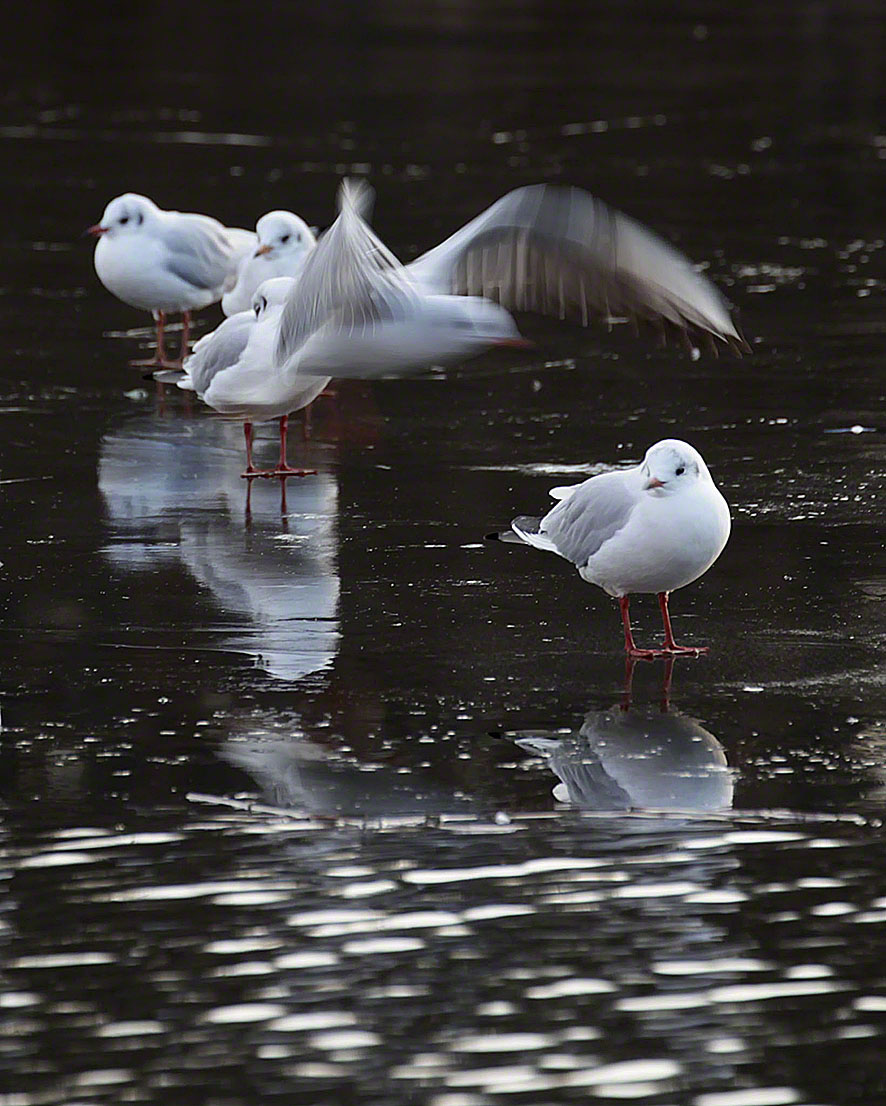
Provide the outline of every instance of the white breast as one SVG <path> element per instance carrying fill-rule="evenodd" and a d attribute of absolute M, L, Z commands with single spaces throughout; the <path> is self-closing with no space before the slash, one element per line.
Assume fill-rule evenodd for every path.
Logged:
<path fill-rule="evenodd" d="M 684 493 L 672 496 L 645 495 L 623 530 L 603 545 L 580 572 L 583 578 L 602 587 L 609 595 L 622 596 L 639 592 L 671 592 L 696 580 L 712 565 L 725 547 L 731 528 L 729 509 L 723 497 L 712 483 L 705 482 Z"/>
<path fill-rule="evenodd" d="M 216 301 L 221 293 L 221 289 L 199 289 L 178 277 L 166 267 L 169 252 L 158 237 L 146 235 L 102 236 L 96 245 L 94 263 L 97 275 L 104 286 L 118 298 L 129 305 L 149 311 L 178 312 L 202 308 Z"/>

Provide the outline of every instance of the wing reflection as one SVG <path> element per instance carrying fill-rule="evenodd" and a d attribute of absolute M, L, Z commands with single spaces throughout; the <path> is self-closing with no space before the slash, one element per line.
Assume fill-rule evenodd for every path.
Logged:
<path fill-rule="evenodd" d="M 110 565 L 132 574 L 179 561 L 212 595 L 223 613 L 218 627 L 222 640 L 216 647 L 253 656 L 258 667 L 277 679 L 294 680 L 330 666 L 337 652 L 339 640 L 337 550 L 337 481 L 329 470 L 287 484 L 286 514 L 281 522 L 281 489 L 278 481 L 263 481 L 253 491 L 248 526 L 242 521 L 246 487 L 241 477 L 240 427 L 215 419 L 160 420 L 147 417 L 136 419 L 102 438 L 98 483 L 109 519 L 112 537 L 104 552 Z"/>
<path fill-rule="evenodd" d="M 419 770 L 405 773 L 390 767 L 344 761 L 331 756 L 328 750 L 308 740 L 295 738 L 290 740 L 226 741 L 218 751 L 219 758 L 249 773 L 261 789 L 266 800 L 273 805 L 321 817 L 343 817 L 372 818 L 438 814 L 462 810 L 471 805 L 467 799 L 450 791 Z"/>

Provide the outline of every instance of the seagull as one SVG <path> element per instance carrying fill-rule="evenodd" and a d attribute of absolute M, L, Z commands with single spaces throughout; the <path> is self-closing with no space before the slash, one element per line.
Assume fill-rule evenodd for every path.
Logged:
<path fill-rule="evenodd" d="M 308 405 L 328 384 L 328 378 L 314 376 L 300 377 L 274 371 L 274 349 L 280 317 L 296 282 L 292 277 L 277 277 L 262 283 L 254 295 L 251 310 L 237 313 L 224 320 L 220 326 L 197 342 L 191 355 L 185 359 L 182 373 L 155 373 L 157 379 L 197 393 L 202 400 L 221 414 L 244 420 L 247 467 L 242 477 L 308 475 L 307 471 L 290 467 L 286 461 L 288 415 Z M 280 454 L 277 466 L 272 470 L 256 470 L 252 458 L 253 421 L 279 418 L 280 432 Z"/>
<path fill-rule="evenodd" d="M 257 248 L 248 252 L 240 262 L 235 286 L 222 297 L 222 309 L 226 317 L 251 308 L 252 298 L 259 285 L 274 277 L 295 277 L 300 271 L 309 252 L 316 245 L 316 238 L 312 230 L 300 217 L 289 211 L 277 210 L 263 215 L 256 223 Z"/>
<path fill-rule="evenodd" d="M 375 195 L 363 180 L 344 180 L 339 191 L 339 215 L 306 258 L 281 317 L 275 357 L 279 373 L 292 376 L 351 377 L 369 379 L 410 375 L 434 365 L 462 361 L 494 345 L 523 347 L 531 344 L 521 337 L 508 311 L 485 297 L 452 294 L 419 284 L 372 230 L 367 219 Z"/>
<path fill-rule="evenodd" d="M 526 346 L 509 311 L 534 311 L 587 325 L 594 318 L 624 317 L 653 326 L 662 341 L 679 336 L 685 343 L 704 342 L 716 352 L 717 341 L 738 353 L 749 348 L 737 329 L 724 296 L 686 258 L 645 227 L 580 189 L 538 184 L 514 190 L 439 245 L 405 267 L 377 237 L 365 219 L 373 194 L 366 182 L 342 182 L 341 215 L 306 259 L 293 298 L 282 317 L 277 360 L 297 359 L 302 374 L 366 378 L 409 375 L 433 365 L 463 361 L 496 345 Z"/>
<path fill-rule="evenodd" d="M 156 321 L 157 347 L 154 359 L 132 363 L 162 368 L 180 365 L 187 353 L 191 312 L 216 302 L 234 284 L 238 266 L 245 253 L 255 249 L 256 234 L 239 228 L 227 228 L 210 216 L 162 210 L 147 197 L 128 192 L 109 202 L 100 221 L 86 231 L 98 239 L 93 260 L 97 275 L 104 286 L 125 303 L 152 312 Z M 167 360 L 163 339 L 167 313 L 181 312 L 183 325 L 179 362 Z"/>
<path fill-rule="evenodd" d="M 212 388 L 195 383 L 195 390 L 215 409 L 246 420 L 248 476 L 256 475 L 249 446 L 252 419 L 283 418 L 305 404 L 309 378 L 358 377 L 408 376 L 432 365 L 462 361 L 494 346 L 528 346 L 506 306 L 534 308 L 588 321 L 593 311 L 631 311 L 639 318 L 657 320 L 663 332 L 702 333 L 740 347 L 741 340 L 721 294 L 681 256 L 645 229 L 579 190 L 534 186 L 511 192 L 467 227 L 410 265 L 405 267 L 374 233 L 367 220 L 374 194 L 366 182 L 344 180 L 339 191 L 339 216 L 305 259 L 279 313 L 257 313 L 262 339 L 249 338 L 249 356 L 241 359 L 253 321 L 233 316 L 215 332 L 224 356 L 207 355 L 214 373 L 224 366 Z M 285 475 L 284 456 L 274 475 Z M 285 438 L 285 423 L 281 421 L 281 445 Z"/>
<path fill-rule="evenodd" d="M 618 600 L 624 628 L 625 651 L 629 658 L 648 659 L 658 656 L 707 652 L 706 648 L 680 646 L 674 640 L 668 609 L 669 592 L 692 583 L 707 571 L 722 552 L 730 535 L 731 521 L 728 505 L 714 484 L 703 458 L 691 445 L 676 439 L 667 439 L 650 446 L 640 466 L 599 474 L 577 485 L 554 489 L 551 494 L 559 501 L 543 518 L 517 517 L 506 532 L 489 536 L 494 539 L 525 544 L 557 554 L 574 564 L 583 579 L 598 586 Z M 634 644 L 629 615 L 629 595 L 635 593 L 657 593 L 664 627 L 664 642 L 659 649 L 640 649 Z"/>

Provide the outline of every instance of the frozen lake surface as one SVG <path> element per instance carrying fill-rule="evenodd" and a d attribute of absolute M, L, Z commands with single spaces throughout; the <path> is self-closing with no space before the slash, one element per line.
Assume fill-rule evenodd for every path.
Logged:
<path fill-rule="evenodd" d="M 882 1097 L 886 1019 L 886 687 L 884 683 L 884 198 L 886 17 L 877 3 L 622 4 L 608 14 L 573 4 L 440 4 L 430 14 L 394 1 L 313 15 L 229 4 L 86 23 L 59 3 L 10 38 L 13 76 L 0 130 L 5 166 L 0 308 L 6 341 L 0 373 L 0 1103 L 11 1106 L 284 1103 L 449 1106 L 633 1101 L 654 1106 L 871 1106 Z M 339 177 L 365 173 L 376 187 L 375 227 L 401 258 L 413 258 L 512 187 L 541 179 L 579 184 L 649 224 L 697 261 L 740 308 L 754 356 L 718 359 L 653 348 L 620 328 L 579 330 L 524 316 L 520 327 L 537 345 L 408 382 L 348 383 L 318 404 L 307 442 L 294 424 L 289 460 L 318 469 L 301 481 L 256 483 L 247 512 L 240 429 L 174 393 L 161 400 L 126 360 L 147 346 L 149 321 L 102 290 L 80 232 L 124 189 L 242 226 L 278 206 L 327 225 Z M 481 540 L 515 515 L 545 508 L 549 487 L 631 460 L 666 435 L 698 446 L 733 510 L 733 537 L 714 569 L 671 601 L 677 638 L 710 646 L 709 656 L 677 660 L 665 712 L 663 663 L 637 665 L 627 711 L 618 608 L 563 561 Z M 654 597 L 634 601 L 639 641 L 659 635 Z M 221 317 L 213 307 L 197 316 L 204 331 Z M 272 425 L 258 453 L 274 458 Z"/>

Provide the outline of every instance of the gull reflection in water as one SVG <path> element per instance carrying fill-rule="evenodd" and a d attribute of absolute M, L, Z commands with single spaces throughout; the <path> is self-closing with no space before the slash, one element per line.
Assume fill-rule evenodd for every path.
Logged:
<path fill-rule="evenodd" d="M 562 736 L 528 731 L 506 735 L 523 749 L 541 757 L 560 781 L 553 790 L 555 800 L 587 810 L 642 810 L 688 812 L 710 812 L 730 809 L 733 801 L 733 779 L 722 744 L 696 720 L 669 708 L 673 657 L 667 661 L 660 705 L 635 710 L 630 699 L 633 665 L 629 663 L 623 702 L 607 710 L 588 712 L 578 732 Z"/>
<path fill-rule="evenodd" d="M 275 806 L 318 817 L 370 819 L 416 816 L 423 817 L 464 810 L 472 806 L 469 799 L 450 790 L 423 771 L 404 772 L 391 767 L 343 760 L 331 755 L 329 750 L 307 739 L 293 738 L 286 740 L 228 740 L 217 751 L 221 759 L 247 772 L 260 788 L 265 801 Z"/>
<path fill-rule="evenodd" d="M 336 567 L 338 490 L 334 474 L 326 470 L 288 483 L 281 519 L 281 481 L 263 481 L 251 493 L 251 513 L 242 521 L 246 482 L 241 479 L 240 427 L 217 419 L 161 419 L 151 416 L 133 420 L 102 438 L 98 482 L 110 524 L 111 538 L 103 553 L 112 567 L 133 574 L 177 562 L 184 566 L 197 582 L 210 590 L 221 612 L 221 648 L 254 656 L 257 666 L 275 678 L 293 681 L 332 665 L 339 641 L 338 604 L 340 583 Z"/>

